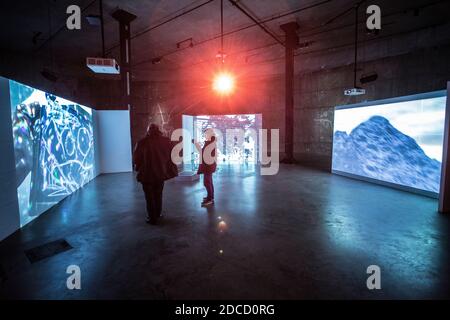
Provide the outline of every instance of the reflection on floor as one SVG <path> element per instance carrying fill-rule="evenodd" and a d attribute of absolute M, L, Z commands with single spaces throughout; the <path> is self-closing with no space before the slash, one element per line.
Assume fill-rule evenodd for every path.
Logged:
<path fill-rule="evenodd" d="M 169 181 L 165 188 L 164 220 L 160 226 L 151 226 L 144 223 L 144 197 L 132 174 L 103 175 L 0 244 L 0 267 L 2 274 L 0 281 L 0 297 L 52 299 L 81 298 L 219 299 L 384 298 L 449 298 L 449 217 L 436 213 L 437 201 L 431 199 L 296 166 L 283 166 L 277 176 L 262 176 L 253 168 L 221 166 L 215 177 L 216 202 L 214 207 L 207 209 L 200 206 L 204 191 L 201 181 L 191 182 Z M 74 248 L 31 265 L 23 251 L 61 238 L 66 239 Z M 66 289 L 66 267 L 74 264 L 81 268 L 81 291 Z M 368 265 L 378 265 L 381 269 L 381 290 L 369 291 L 366 286 Z"/>

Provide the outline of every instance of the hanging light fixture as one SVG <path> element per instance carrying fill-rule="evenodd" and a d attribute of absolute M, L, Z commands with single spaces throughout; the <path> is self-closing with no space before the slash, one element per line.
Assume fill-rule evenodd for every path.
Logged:
<path fill-rule="evenodd" d="M 344 90 L 344 95 L 349 96 L 354 96 L 363 95 L 366 93 L 365 89 L 361 88 L 362 87 L 357 86 L 357 74 L 358 68 L 357 70 L 358 54 L 358 10 L 362 2 L 359 2 L 355 7 L 355 15 L 354 46 L 354 72 L 353 76 L 354 76 L 353 88 L 348 89 Z"/>
<path fill-rule="evenodd" d="M 224 40 L 223 23 L 223 0 L 221 0 L 221 7 L 220 11 L 221 15 L 221 46 L 220 51 L 216 54 L 216 58 L 220 59 L 220 61 L 223 65 L 224 64 L 226 55 L 224 52 L 223 44 Z"/>
<path fill-rule="evenodd" d="M 227 95 L 231 94 L 234 90 L 234 78 L 232 74 L 226 71 L 224 66 L 225 62 L 226 55 L 224 52 L 224 42 L 223 19 L 223 0 L 221 0 L 221 46 L 220 51 L 216 54 L 216 58 L 220 60 L 220 69 L 219 73 L 214 76 L 212 87 L 214 91 L 221 95 Z"/>

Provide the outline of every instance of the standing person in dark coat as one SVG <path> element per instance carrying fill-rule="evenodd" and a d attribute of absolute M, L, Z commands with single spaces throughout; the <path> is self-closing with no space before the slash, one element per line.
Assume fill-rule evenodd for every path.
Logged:
<path fill-rule="evenodd" d="M 210 128 L 205 131 L 205 143 L 202 149 L 199 143 L 194 140 L 192 141 L 195 145 L 198 151 L 202 155 L 200 156 L 201 162 L 198 169 L 197 174 L 203 174 L 203 181 L 207 192 L 207 196 L 203 199 L 202 206 L 208 206 L 214 204 L 214 195 L 213 174 L 216 170 L 217 163 L 216 140 L 213 129 Z"/>
<path fill-rule="evenodd" d="M 156 224 L 162 213 L 162 198 L 164 185 L 164 181 L 174 177 L 178 175 L 178 171 L 176 165 L 172 162 L 171 158 L 172 142 L 166 137 L 164 137 L 156 124 L 151 124 L 147 131 L 147 135 L 137 143 L 134 153 L 134 163 L 137 174 L 137 180 L 142 184 L 145 195 L 147 207 L 147 222 L 151 224 Z"/>

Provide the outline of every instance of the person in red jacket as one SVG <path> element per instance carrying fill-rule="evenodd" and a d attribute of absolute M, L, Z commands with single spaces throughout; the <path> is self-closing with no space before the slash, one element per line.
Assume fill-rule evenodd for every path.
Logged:
<path fill-rule="evenodd" d="M 172 178 L 178 175 L 178 171 L 177 166 L 171 161 L 171 151 L 174 144 L 166 137 L 164 137 L 156 124 L 151 124 L 148 128 L 146 136 L 137 143 L 134 153 L 134 167 L 137 172 L 137 180 L 142 184 L 145 196 L 147 207 L 147 223 L 156 224 L 162 213 L 162 198 L 164 185 L 164 181 Z"/>
<path fill-rule="evenodd" d="M 201 156 L 200 157 L 201 162 L 198 169 L 197 174 L 203 174 L 203 180 L 205 188 L 207 192 L 207 196 L 203 199 L 202 206 L 208 206 L 214 204 L 214 195 L 213 174 L 216 170 L 217 165 L 216 138 L 213 129 L 209 128 L 205 131 L 205 143 L 202 148 L 199 143 L 194 140 L 192 140 Z"/>

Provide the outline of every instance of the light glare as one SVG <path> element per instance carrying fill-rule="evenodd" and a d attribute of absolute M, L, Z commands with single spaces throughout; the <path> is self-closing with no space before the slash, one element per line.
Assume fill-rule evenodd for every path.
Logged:
<path fill-rule="evenodd" d="M 234 78 L 229 74 L 225 73 L 221 73 L 215 77 L 213 84 L 213 89 L 220 94 L 224 94 L 224 95 L 232 93 L 232 92 L 234 88 Z"/>

